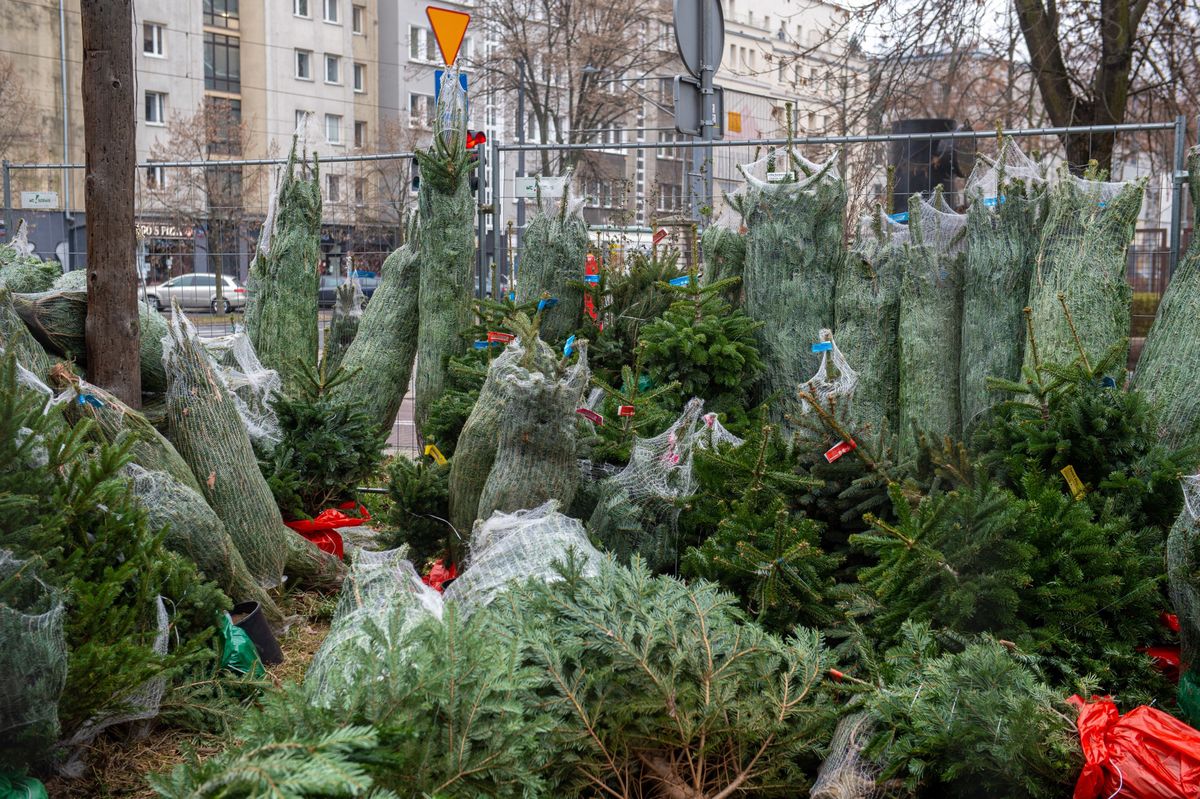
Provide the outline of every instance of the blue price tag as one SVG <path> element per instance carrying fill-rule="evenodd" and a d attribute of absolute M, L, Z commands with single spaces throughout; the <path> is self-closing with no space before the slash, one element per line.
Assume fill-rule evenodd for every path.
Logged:
<path fill-rule="evenodd" d="M 584 275 L 584 281 L 588 283 L 597 284 L 599 283 L 599 275 L 598 274 L 594 275 Z"/>
<path fill-rule="evenodd" d="M 541 312 L 547 309 L 552 308 L 558 303 L 558 299 L 553 297 L 540 300 L 537 306 L 537 312 Z"/>
<path fill-rule="evenodd" d="M 893 221 L 901 223 L 907 223 L 909 220 L 909 212 L 902 212 L 898 213 L 890 214 L 889 218 Z"/>
<path fill-rule="evenodd" d="M 994 207 L 1005 202 L 1007 196 L 1001 195 L 998 197 L 987 197 L 983 199 L 983 205 L 986 207 Z"/>
<path fill-rule="evenodd" d="M 573 353 L 574 349 L 574 343 L 576 339 L 576 335 L 571 335 L 565 342 L 563 350 L 564 356 L 569 356 Z"/>
<path fill-rule="evenodd" d="M 515 292 L 511 291 L 508 293 L 508 297 L 509 301 L 515 301 Z"/>
<path fill-rule="evenodd" d="M 476 340 L 473 344 L 473 348 L 480 350 L 488 348 L 489 344 L 487 341 L 481 340 Z"/>
<path fill-rule="evenodd" d="M 689 285 L 690 281 L 690 276 L 688 275 L 678 277 L 674 278 L 669 281 L 670 285 L 675 286 L 685 286 Z"/>
<path fill-rule="evenodd" d="M 827 352 L 832 350 L 833 346 L 833 341 L 826 341 L 812 344 L 810 350 L 814 353 Z"/>
<path fill-rule="evenodd" d="M 1116 382 L 1114 378 L 1110 376 L 1104 376 L 1101 381 L 1101 386 L 1104 388 L 1116 388 Z"/>
<path fill-rule="evenodd" d="M 91 394 L 80 394 L 78 397 L 78 403 L 81 405 L 90 405 L 96 408 L 102 408 L 106 405 L 98 398 Z"/>

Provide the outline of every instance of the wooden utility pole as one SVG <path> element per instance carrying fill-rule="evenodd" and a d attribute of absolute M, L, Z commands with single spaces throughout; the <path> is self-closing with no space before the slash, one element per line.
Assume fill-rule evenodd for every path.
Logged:
<path fill-rule="evenodd" d="M 85 337 L 89 381 L 112 392 L 131 407 L 140 408 L 141 394 L 134 210 L 136 172 L 132 0 L 81 0 L 81 16 L 83 50 L 82 89 L 86 160 L 85 203 L 87 231 L 88 304 Z"/>

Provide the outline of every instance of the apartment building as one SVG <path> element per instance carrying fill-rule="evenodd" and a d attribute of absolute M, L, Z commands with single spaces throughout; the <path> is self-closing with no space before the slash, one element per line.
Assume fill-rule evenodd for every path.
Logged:
<path fill-rule="evenodd" d="M 377 0 L 143 0 L 136 5 L 133 27 L 137 158 L 147 166 L 139 170 L 136 201 L 140 265 L 151 279 L 182 271 L 211 270 L 217 257 L 226 271 L 245 276 L 273 181 L 270 167 L 234 166 L 188 170 L 152 164 L 159 162 L 284 157 L 302 119 L 307 149 L 327 157 L 373 150 L 378 122 L 379 66 Z M 81 51 L 79 0 L 31 0 L 20 3 L 0 3 L 0 25 L 17 34 L 7 55 L 23 78 L 23 89 L 39 109 L 4 157 L 12 162 L 84 162 L 80 85 Z M 44 256 L 67 250 L 77 267 L 84 253 L 82 170 L 13 170 L 14 213 L 31 221 L 35 246 Z M 352 164 L 322 164 L 321 179 L 324 207 L 323 253 L 331 269 L 354 247 L 354 231 L 372 197 L 369 176 Z M 59 201 L 54 209 L 20 209 L 21 191 L 55 192 Z"/>

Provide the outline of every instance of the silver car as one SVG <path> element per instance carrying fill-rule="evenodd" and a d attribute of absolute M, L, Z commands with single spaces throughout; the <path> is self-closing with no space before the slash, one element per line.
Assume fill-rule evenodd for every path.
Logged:
<path fill-rule="evenodd" d="M 222 297 L 219 302 L 216 295 L 216 275 L 212 273 L 193 273 L 181 275 L 156 285 L 139 289 L 139 300 L 145 300 L 155 305 L 159 311 L 167 310 L 175 299 L 182 308 L 198 309 L 207 309 L 214 313 L 228 313 L 233 310 L 244 308 L 246 301 L 246 290 L 232 276 L 222 275 Z"/>

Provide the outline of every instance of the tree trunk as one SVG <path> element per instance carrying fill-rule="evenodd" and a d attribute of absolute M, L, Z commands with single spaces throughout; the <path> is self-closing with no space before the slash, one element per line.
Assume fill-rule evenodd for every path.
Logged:
<path fill-rule="evenodd" d="M 140 408 L 141 394 L 134 215 L 135 168 L 135 115 L 132 42 L 132 0 L 81 0 L 81 18 L 84 55 L 82 77 L 86 161 L 85 206 L 87 216 L 88 302 L 85 338 L 89 381 L 110 391 L 133 408 Z"/>

